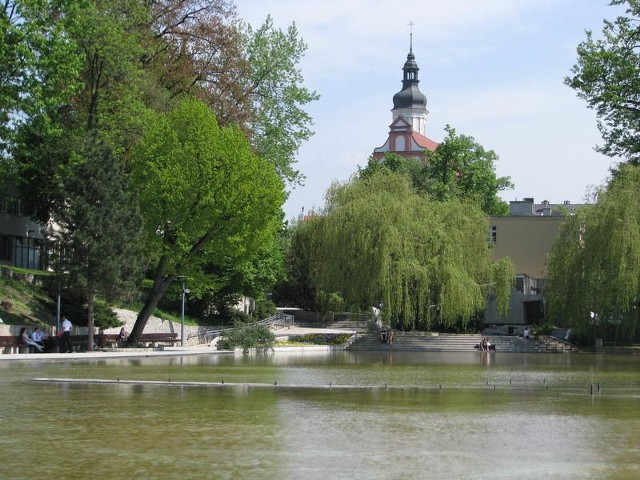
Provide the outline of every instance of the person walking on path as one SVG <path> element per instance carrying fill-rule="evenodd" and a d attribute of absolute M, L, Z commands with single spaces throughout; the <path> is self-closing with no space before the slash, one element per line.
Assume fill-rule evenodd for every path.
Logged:
<path fill-rule="evenodd" d="M 68 316 L 63 316 L 62 329 L 62 333 L 60 349 L 61 353 L 69 352 L 68 353 L 72 352 L 72 348 L 70 338 L 71 331 L 72 325 L 71 321 L 66 317 Z"/>

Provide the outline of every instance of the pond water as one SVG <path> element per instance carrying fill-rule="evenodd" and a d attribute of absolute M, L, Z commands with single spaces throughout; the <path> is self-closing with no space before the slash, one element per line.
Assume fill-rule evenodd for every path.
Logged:
<path fill-rule="evenodd" d="M 45 362 L 36 361 L 0 362 L 0 479 L 65 478 L 140 479 L 425 479 L 640 479 L 640 358 L 633 356 L 558 354 L 342 352 L 317 354 L 307 352 L 255 355 L 221 354 L 192 356 Z M 122 383 L 36 382 L 34 378 L 105 379 Z M 152 384 L 146 381 L 172 382 Z"/>

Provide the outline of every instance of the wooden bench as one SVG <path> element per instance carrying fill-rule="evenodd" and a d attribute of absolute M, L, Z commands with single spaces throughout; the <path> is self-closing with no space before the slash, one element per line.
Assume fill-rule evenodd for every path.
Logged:
<path fill-rule="evenodd" d="M 144 332 L 141 336 L 140 342 L 146 346 L 154 347 L 160 344 L 169 344 L 172 346 L 180 342 L 180 340 L 177 333 L 152 333 L 144 334 Z"/>
<path fill-rule="evenodd" d="M 168 344 L 173 345 L 178 344 L 180 340 L 177 333 L 154 333 L 142 334 L 140 341 L 141 344 L 147 347 L 155 347 L 161 344 Z M 29 353 L 33 348 L 20 342 L 18 336 L 0 336 L 0 353 L 7 353 L 11 354 L 24 353 Z M 119 334 L 96 334 L 93 341 L 99 346 L 118 346 L 120 343 Z M 79 350 L 86 349 L 87 339 L 87 335 L 72 335 L 70 339 L 73 347 Z M 47 348 L 47 351 L 57 351 L 57 346 L 58 338 L 53 336 L 49 340 L 56 348 Z"/>
<path fill-rule="evenodd" d="M 3 353 L 15 354 L 20 353 L 29 353 L 29 346 L 21 342 L 17 336 L 0 336 L 0 351 Z"/>
<path fill-rule="evenodd" d="M 139 344 L 140 344 L 146 347 L 154 347 L 160 344 L 167 344 L 174 345 L 180 342 L 180 340 L 177 333 L 166 332 L 168 333 L 143 333 L 141 336 Z M 97 334 L 95 337 L 95 343 L 100 347 L 117 347 L 121 345 L 119 334 Z"/>

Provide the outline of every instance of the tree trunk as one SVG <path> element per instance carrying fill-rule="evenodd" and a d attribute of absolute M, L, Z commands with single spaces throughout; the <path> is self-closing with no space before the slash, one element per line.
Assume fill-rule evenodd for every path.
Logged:
<path fill-rule="evenodd" d="M 163 297 L 166 291 L 173 281 L 175 277 L 173 274 L 165 277 L 156 277 L 152 288 L 148 295 L 144 305 L 137 317 L 133 328 L 126 342 L 126 346 L 132 347 L 136 346 L 140 341 L 141 336 L 148 320 L 155 310 L 159 302 Z"/>

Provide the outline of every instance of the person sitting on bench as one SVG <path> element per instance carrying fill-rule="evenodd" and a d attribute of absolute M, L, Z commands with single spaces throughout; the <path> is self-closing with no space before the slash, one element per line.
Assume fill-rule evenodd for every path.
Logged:
<path fill-rule="evenodd" d="M 35 348 L 38 352 L 42 352 L 44 348 L 30 338 L 26 327 L 22 327 L 20 331 L 19 342 L 20 343 L 25 346 L 31 346 Z"/>

